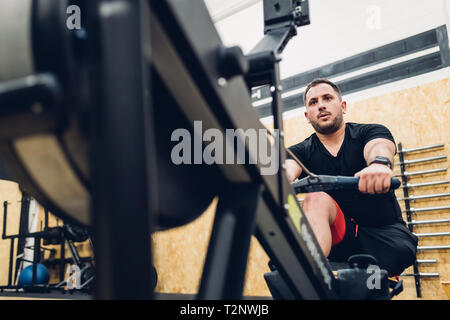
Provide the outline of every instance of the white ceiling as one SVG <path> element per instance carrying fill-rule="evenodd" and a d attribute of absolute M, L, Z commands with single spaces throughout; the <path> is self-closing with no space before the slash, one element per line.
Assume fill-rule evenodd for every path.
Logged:
<path fill-rule="evenodd" d="M 245 9 L 263 0 L 205 0 L 206 5 L 214 22 L 217 22 L 228 17 Z"/>

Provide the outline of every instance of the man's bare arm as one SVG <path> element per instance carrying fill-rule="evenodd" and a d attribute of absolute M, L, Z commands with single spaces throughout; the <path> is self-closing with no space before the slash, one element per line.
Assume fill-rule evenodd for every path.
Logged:
<path fill-rule="evenodd" d="M 302 172 L 302 169 L 298 163 L 297 165 L 297 162 L 291 159 L 286 159 L 285 164 L 286 173 L 288 178 L 289 182 L 293 182 L 294 181 L 299 177 Z"/>
<path fill-rule="evenodd" d="M 394 143 L 388 139 L 380 138 L 369 141 L 364 148 L 364 157 L 368 167 L 367 167 L 355 174 L 355 177 L 360 177 L 360 179 L 358 187 L 361 192 L 372 194 L 389 192 L 392 174 L 392 169 L 385 165 L 376 163 L 370 165 L 371 161 L 373 161 L 376 156 L 383 156 L 388 158 L 392 164 L 396 148 Z"/>
<path fill-rule="evenodd" d="M 371 140 L 365 145 L 364 150 L 364 157 L 368 166 L 372 160 L 374 160 L 376 156 L 382 156 L 386 157 L 393 163 L 396 147 L 394 143 L 390 140 L 382 138 L 378 138 Z"/>

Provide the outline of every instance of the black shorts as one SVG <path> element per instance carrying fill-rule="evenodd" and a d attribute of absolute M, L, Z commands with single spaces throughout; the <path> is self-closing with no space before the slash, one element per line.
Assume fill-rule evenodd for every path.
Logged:
<path fill-rule="evenodd" d="M 403 222 L 399 221 L 393 224 L 374 227 L 362 226 L 350 221 L 344 214 L 346 228 L 344 238 L 337 245 L 333 246 L 328 257 L 329 261 L 334 262 L 346 262 L 349 257 L 356 254 L 368 254 L 375 257 L 380 268 L 387 270 L 390 276 L 395 276 L 400 274 L 408 267 L 414 263 L 416 256 L 416 250 L 418 242 L 418 238 L 413 234 L 409 230 Z"/>

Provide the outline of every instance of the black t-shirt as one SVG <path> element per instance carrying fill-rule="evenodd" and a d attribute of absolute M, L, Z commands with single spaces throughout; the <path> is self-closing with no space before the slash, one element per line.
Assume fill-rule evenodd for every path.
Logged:
<path fill-rule="evenodd" d="M 343 143 L 336 157 L 330 154 L 320 141 L 315 133 L 303 141 L 289 148 L 310 171 L 316 174 L 338 176 L 352 176 L 367 166 L 363 153 L 364 147 L 368 141 L 377 138 L 386 138 L 396 143 L 389 130 L 384 126 L 376 124 L 368 124 L 346 123 L 345 137 Z M 371 195 L 362 193 L 356 190 L 354 191 L 344 190 L 346 191 L 331 191 L 327 192 L 338 204 L 347 218 L 352 218 L 359 224 L 363 226 L 377 226 L 395 223 L 397 221 L 403 221 L 400 208 L 393 190 L 387 193 Z M 299 179 L 307 176 L 303 171 Z"/>

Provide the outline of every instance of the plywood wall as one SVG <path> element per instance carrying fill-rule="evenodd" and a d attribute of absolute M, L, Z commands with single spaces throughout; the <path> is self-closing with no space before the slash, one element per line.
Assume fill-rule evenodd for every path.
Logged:
<path fill-rule="evenodd" d="M 187 225 L 177 228 L 165 231 L 155 233 L 152 238 L 153 244 L 154 263 L 158 273 L 158 283 L 155 291 L 160 292 L 194 294 L 198 292 L 201 277 L 210 235 L 213 224 L 214 216 L 217 205 L 218 199 L 216 198 L 205 212 L 198 219 Z M 259 244 L 256 238 L 252 238 L 250 248 L 250 254 L 244 290 L 244 295 L 248 295 L 269 296 L 270 294 L 264 281 L 262 281 L 263 273 L 270 271 L 267 265 L 269 258 Z"/>
<path fill-rule="evenodd" d="M 0 200 L 1 206 L 0 227 L 3 232 L 4 221 L 3 210 L 3 204 L 5 200 L 9 203 L 7 208 L 8 212 L 6 230 L 7 235 L 17 234 L 19 227 L 19 219 L 20 215 L 22 194 L 17 184 L 13 182 L 0 180 Z M 10 256 L 10 248 L 11 242 L 8 238 L 4 240 L 0 238 L 0 285 L 8 285 L 8 276 Z M 17 248 L 17 241 L 15 241 L 14 247 Z"/>
<path fill-rule="evenodd" d="M 434 152 L 449 155 L 450 129 L 450 79 L 440 81 L 348 104 L 348 112 L 344 120 L 363 123 L 380 123 L 387 126 L 393 134 L 397 142 L 401 142 L 407 148 L 445 142 L 445 148 Z M 154 234 L 153 240 L 155 263 L 159 276 L 157 291 L 162 292 L 193 293 L 197 292 L 214 215 L 215 201 L 202 216 L 190 224 L 180 228 Z M 438 263 L 434 265 L 424 265 L 419 269 L 423 272 L 439 272 L 442 277 L 422 280 L 422 294 L 424 299 L 443 299 L 447 298 L 439 281 L 450 280 L 450 251 L 422 252 L 418 258 L 425 259 L 437 258 Z M 270 295 L 262 275 L 268 271 L 267 263 L 269 259 L 256 240 L 252 238 L 252 242 L 244 291 L 244 295 L 257 296 L 266 296 Z M 284 121 L 286 146 L 288 146 L 301 141 L 314 132 L 302 115 Z M 397 299 L 416 299 L 416 291 L 412 278 L 404 278 L 405 290 Z M 450 237 L 420 239 L 420 245 L 450 244 Z M 417 220 L 424 219 L 450 218 L 450 210 L 413 217 Z M 450 179 L 450 172 L 439 175 L 418 177 L 410 182 Z M 433 227 L 422 227 L 415 232 L 427 232 L 450 231 L 450 224 Z M 416 195 L 427 193 L 450 192 L 449 186 L 413 191 Z M 450 204 L 450 198 L 444 198 L 438 201 L 417 202 L 414 206 L 432 206 L 444 203 Z M 417 169 L 440 167 L 448 167 L 448 161 L 413 167 Z M 433 151 L 425 154 L 411 155 L 409 159 L 431 155 Z M 413 272 L 407 269 L 408 274 Z"/>

